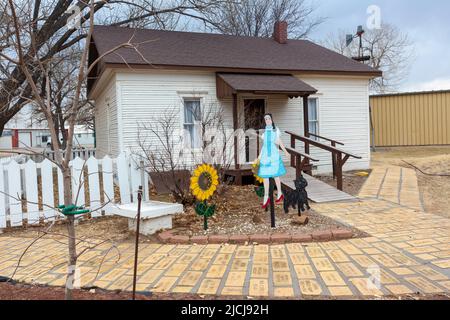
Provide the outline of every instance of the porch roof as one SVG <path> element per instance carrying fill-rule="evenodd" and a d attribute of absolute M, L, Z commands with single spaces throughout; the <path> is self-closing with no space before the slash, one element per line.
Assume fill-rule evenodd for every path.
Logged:
<path fill-rule="evenodd" d="M 317 92 L 317 90 L 308 84 L 293 76 L 288 74 L 254 74 L 232 73 L 217 73 L 217 96 L 220 98 L 229 97 L 239 92 L 254 93 L 283 94 L 291 97 L 295 97 L 313 94 Z"/>

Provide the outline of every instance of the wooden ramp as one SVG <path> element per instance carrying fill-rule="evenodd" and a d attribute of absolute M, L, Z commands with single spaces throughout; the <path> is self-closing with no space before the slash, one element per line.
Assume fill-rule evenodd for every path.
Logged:
<path fill-rule="evenodd" d="M 312 201 L 318 203 L 330 202 L 337 201 L 349 201 L 356 200 L 356 197 L 355 197 L 337 189 L 305 173 L 302 174 L 308 182 L 308 185 L 306 189 L 308 193 L 308 198 Z M 295 169 L 291 167 L 286 167 L 287 174 L 281 178 L 281 182 L 286 186 L 295 190 L 294 181 L 296 177 Z"/>

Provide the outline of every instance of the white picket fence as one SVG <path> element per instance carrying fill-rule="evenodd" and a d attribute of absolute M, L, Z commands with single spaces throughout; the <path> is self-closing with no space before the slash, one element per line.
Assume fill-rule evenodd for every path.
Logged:
<path fill-rule="evenodd" d="M 72 150 L 71 160 L 72 159 L 74 159 L 78 157 L 84 160 L 86 160 L 90 158 L 91 157 L 95 157 L 96 148 L 86 148 L 84 149 L 76 149 Z M 55 160 L 55 152 L 50 150 L 46 150 L 44 153 L 47 157 L 53 160 Z M 63 156 L 65 156 L 65 152 L 63 152 Z"/>
<path fill-rule="evenodd" d="M 36 224 L 43 220 L 50 221 L 64 218 L 55 208 L 56 193 L 60 203 L 64 193 L 62 172 L 54 163 L 47 159 L 39 163 L 29 159 L 25 164 L 19 164 L 14 160 L 4 163 L 0 163 L 0 229 L 5 228 L 8 220 L 11 227 L 22 226 L 25 218 L 29 224 Z M 70 162 L 72 177 L 73 203 L 94 210 L 100 208 L 102 209 L 92 212 L 93 217 L 111 213 L 117 203 L 114 196 L 114 184 L 120 189 L 120 203 L 129 203 L 137 199 L 137 190 L 141 184 L 144 189 L 144 199 L 148 200 L 148 175 L 142 170 L 137 168 L 136 164 L 130 156 L 124 153 L 114 159 L 105 156 L 102 160 L 91 157 L 84 161 L 78 157 Z M 85 200 L 85 190 L 89 197 L 89 204 Z"/>

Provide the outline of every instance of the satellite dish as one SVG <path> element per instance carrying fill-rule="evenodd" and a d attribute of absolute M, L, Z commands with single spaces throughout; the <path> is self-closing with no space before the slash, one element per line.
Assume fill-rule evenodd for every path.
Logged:
<path fill-rule="evenodd" d="M 347 47 L 352 43 L 353 39 L 353 35 L 349 34 L 347 34 L 346 37 L 346 47 Z"/>

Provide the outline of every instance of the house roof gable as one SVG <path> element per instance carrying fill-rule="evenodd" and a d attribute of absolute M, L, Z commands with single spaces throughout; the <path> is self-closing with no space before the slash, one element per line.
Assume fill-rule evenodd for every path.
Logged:
<path fill-rule="evenodd" d="M 97 56 L 101 56 L 119 45 L 129 41 L 133 44 L 137 44 L 137 48 L 123 47 L 102 57 L 100 64 L 104 69 L 108 64 L 116 67 L 120 65 L 132 65 L 153 67 L 158 66 L 229 69 L 237 69 L 254 70 L 258 72 L 271 72 L 275 71 L 288 73 L 299 72 L 338 73 L 359 74 L 376 77 L 381 75 L 381 71 L 372 68 L 307 40 L 287 40 L 286 44 L 281 44 L 270 38 L 265 38 L 223 35 L 219 34 L 141 29 L 96 25 L 94 29 L 91 45 L 91 52 Z M 96 74 L 89 76 L 94 79 L 100 72 L 100 68 L 96 68 Z M 95 57 L 90 57 L 91 63 Z"/>

